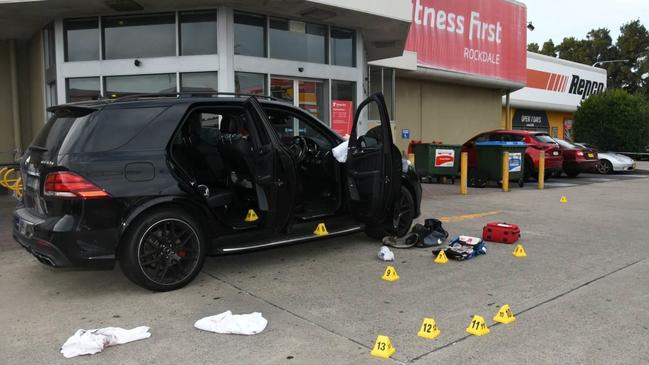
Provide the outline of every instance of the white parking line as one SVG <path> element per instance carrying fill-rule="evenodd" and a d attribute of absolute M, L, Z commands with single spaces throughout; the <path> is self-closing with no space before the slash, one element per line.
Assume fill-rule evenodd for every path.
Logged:
<path fill-rule="evenodd" d="M 625 178 L 645 178 L 649 177 L 649 175 L 619 175 L 620 177 Z"/>
<path fill-rule="evenodd" d="M 578 186 L 578 184 L 563 183 L 551 182 L 547 182 L 543 185 L 551 187 L 571 187 Z"/>
<path fill-rule="evenodd" d="M 615 181 L 618 179 L 606 178 L 585 178 L 581 180 L 583 181 L 598 182 L 606 182 Z"/>

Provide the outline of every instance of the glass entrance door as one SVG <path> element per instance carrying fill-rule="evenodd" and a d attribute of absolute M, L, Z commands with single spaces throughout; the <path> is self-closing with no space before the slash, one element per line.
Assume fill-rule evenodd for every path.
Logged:
<path fill-rule="evenodd" d="M 270 85 L 271 96 L 289 101 L 307 111 L 319 119 L 326 122 L 325 117 L 326 106 L 324 89 L 325 83 L 319 80 L 306 80 L 272 77 Z"/>

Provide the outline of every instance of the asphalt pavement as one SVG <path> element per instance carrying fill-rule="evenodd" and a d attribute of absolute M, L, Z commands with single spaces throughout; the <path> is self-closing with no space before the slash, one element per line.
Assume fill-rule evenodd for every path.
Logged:
<path fill-rule="evenodd" d="M 380 244 L 360 234 L 246 254 L 208 258 L 203 272 L 187 288 L 169 293 L 152 293 L 130 283 L 119 271 L 82 271 L 54 269 L 43 266 L 11 240 L 10 231 L 11 197 L 0 197 L 0 364 L 190 363 L 201 364 L 363 364 L 367 363 L 594 364 L 649 364 L 649 252 L 647 208 L 649 204 L 649 175 L 640 172 L 632 175 L 586 176 L 574 179 L 549 180 L 543 192 L 530 185 L 504 194 L 496 188 L 470 189 L 468 196 L 457 195 L 457 185 L 426 185 L 421 218 L 444 217 L 450 234 L 480 235 L 484 223 L 495 220 L 520 224 L 527 258 L 512 257 L 513 245 L 488 243 L 488 254 L 468 261 L 434 265 L 431 249 L 395 250 L 399 282 L 380 280 L 387 264 L 376 259 Z M 60 345 L 77 330 L 110 326 L 133 327 L 150 325 L 152 338 L 110 348 L 98 354 L 67 360 L 59 352 Z M 195 320 L 228 310 L 238 313 L 261 312 L 270 323 L 263 333 L 253 336 L 219 335 L 193 329 Z M 397 351 L 390 360 L 376 359 L 369 354 L 377 335 L 388 335 Z M 424 316 L 435 318 L 442 334 L 433 341 L 416 337 Z M 479 338 L 464 332 L 474 314 L 484 316 L 492 332 Z M 492 318 L 502 304 L 509 304 L 517 318 L 513 324 L 495 326 Z M 563 195 L 569 202 L 559 203 Z"/>

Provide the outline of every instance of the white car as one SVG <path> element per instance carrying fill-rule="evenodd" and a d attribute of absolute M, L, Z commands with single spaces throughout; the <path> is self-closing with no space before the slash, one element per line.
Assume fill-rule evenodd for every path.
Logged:
<path fill-rule="evenodd" d="M 609 174 L 615 172 L 620 172 L 631 171 L 635 170 L 636 163 L 633 159 L 627 156 L 613 152 L 602 152 L 598 151 L 598 155 L 600 162 L 597 168 L 599 173 L 604 174 Z M 598 149 L 593 146 L 588 144 L 582 143 L 576 143 L 576 145 L 587 148 Z"/>

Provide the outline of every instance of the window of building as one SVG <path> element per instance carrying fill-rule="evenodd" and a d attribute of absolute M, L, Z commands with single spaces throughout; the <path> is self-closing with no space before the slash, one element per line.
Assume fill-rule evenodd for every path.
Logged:
<path fill-rule="evenodd" d="M 327 61 L 327 44 L 326 40 L 327 36 L 327 26 L 297 21 L 274 18 L 270 18 L 270 57 L 274 58 L 325 64 Z"/>
<path fill-rule="evenodd" d="M 176 93 L 176 74 L 168 74 L 137 75 L 125 76 L 113 76 L 105 77 L 105 87 L 106 93 L 109 97 L 114 98 L 132 94 L 149 93 Z"/>
<path fill-rule="evenodd" d="M 320 120 L 325 122 L 325 115 L 327 106 L 325 102 L 324 86 L 324 82 L 318 81 L 311 81 L 301 80 L 298 82 L 299 102 L 299 107 L 307 111 Z"/>
<path fill-rule="evenodd" d="M 241 72 L 235 72 L 235 92 L 242 94 L 265 95 L 267 94 L 266 85 L 266 75 L 264 74 Z"/>
<path fill-rule="evenodd" d="M 159 14 L 102 17 L 102 22 L 104 45 L 104 59 L 119 59 L 130 58 L 176 56 L 175 14 L 171 13 Z"/>
<path fill-rule="evenodd" d="M 383 94 L 390 119 L 393 120 L 394 116 L 394 112 L 395 98 L 394 94 L 395 76 L 394 69 L 372 66 L 371 65 L 369 73 L 370 75 L 369 86 L 370 94 L 378 92 L 382 92 Z M 374 103 L 369 106 L 369 118 L 377 121 L 380 117 L 378 112 L 377 105 Z"/>
<path fill-rule="evenodd" d="M 235 12 L 234 15 L 234 53 L 238 55 L 261 57 L 266 57 L 266 17 L 247 13 Z"/>
<path fill-rule="evenodd" d="M 100 81 L 99 77 L 84 77 L 82 78 L 70 78 L 66 79 L 66 96 L 67 102 L 73 102 L 89 100 L 97 100 L 101 95 Z"/>
<path fill-rule="evenodd" d="M 98 18 L 94 17 L 93 18 L 73 19 L 68 19 L 64 21 L 65 61 L 76 61 L 99 60 L 99 47 L 100 45 L 98 23 Z"/>
<path fill-rule="evenodd" d="M 331 56 L 331 62 L 333 65 L 355 67 L 356 63 L 355 34 L 354 30 L 348 30 L 332 27 L 330 33 L 331 38 L 330 42 Z"/>
<path fill-rule="evenodd" d="M 218 89 L 218 72 L 193 72 L 191 73 L 182 73 L 180 76 L 180 91 L 185 92 L 216 92 Z"/>
<path fill-rule="evenodd" d="M 180 55 L 192 55 L 217 54 L 217 18 L 216 11 L 192 11 L 190 12 L 179 12 L 180 31 Z"/>

